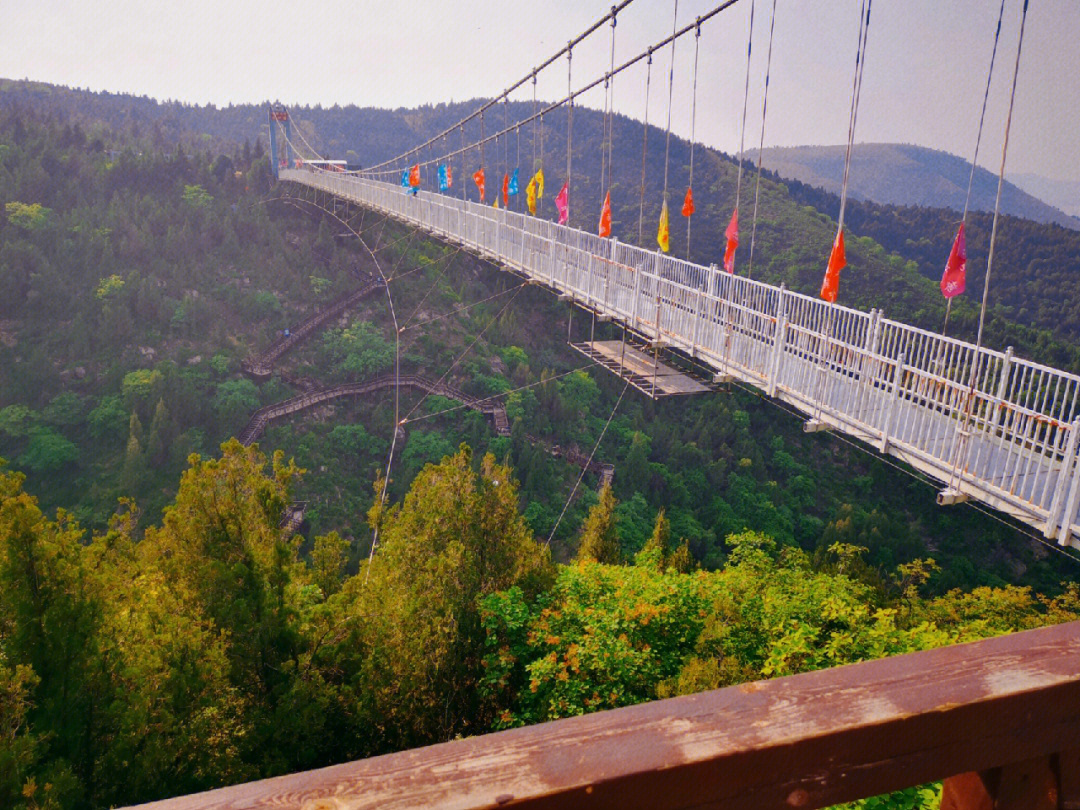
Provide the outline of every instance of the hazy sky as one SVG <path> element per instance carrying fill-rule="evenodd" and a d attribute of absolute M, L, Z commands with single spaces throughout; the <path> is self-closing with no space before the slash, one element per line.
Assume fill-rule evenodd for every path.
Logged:
<path fill-rule="evenodd" d="M 0 30 L 0 76 L 218 105 L 279 99 L 286 103 L 394 107 L 495 95 L 608 10 L 611 0 L 497 0 L 392 2 L 369 0 L 287 3 L 240 0 L 67 2 L 8 3 Z M 998 0 L 875 0 L 856 141 L 915 143 L 971 157 L 999 5 Z M 835 144 L 845 140 L 858 21 L 858 0 L 777 0 L 766 145 Z M 1080 0 L 1032 0 L 1027 22 L 1007 170 L 1080 180 Z M 741 0 L 702 26 L 698 87 L 697 138 L 731 152 L 738 148 L 750 0 Z M 980 164 L 997 171 L 1023 0 L 1007 0 Z M 637 0 L 619 15 L 615 47 L 618 64 L 671 32 L 674 0 Z M 759 136 L 770 0 L 756 0 L 747 148 L 756 148 Z M 689 136 L 694 38 L 688 35 L 676 47 L 673 125 L 678 133 Z M 606 26 L 574 50 L 574 88 L 608 67 L 611 29 Z M 640 118 L 644 108 L 645 67 L 643 63 L 615 79 L 615 108 Z M 655 57 L 648 118 L 662 125 L 667 112 L 668 48 Z M 546 100 L 566 95 L 566 59 L 541 74 L 537 92 Z M 680 0 L 679 27 L 717 5 L 720 0 Z M 583 102 L 600 108 L 604 94 L 597 88 Z M 513 97 L 531 99 L 531 86 Z"/>

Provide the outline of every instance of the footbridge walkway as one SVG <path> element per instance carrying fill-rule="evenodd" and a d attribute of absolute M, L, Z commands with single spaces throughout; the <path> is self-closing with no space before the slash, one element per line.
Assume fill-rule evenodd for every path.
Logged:
<path fill-rule="evenodd" d="M 280 179 L 312 188 L 382 213 L 489 258 L 626 327 L 657 346 L 685 353 L 710 367 L 718 379 L 734 379 L 757 388 L 807 415 L 806 430 L 830 429 L 850 434 L 945 484 L 937 499 L 944 505 L 974 498 L 1042 531 L 1046 537 L 1080 548 L 1080 464 L 1078 460 L 1080 377 L 1001 352 L 932 333 L 885 317 L 880 311 L 861 312 L 763 283 L 532 217 L 422 190 L 409 195 L 396 185 L 353 175 L 304 168 L 280 170 Z"/>

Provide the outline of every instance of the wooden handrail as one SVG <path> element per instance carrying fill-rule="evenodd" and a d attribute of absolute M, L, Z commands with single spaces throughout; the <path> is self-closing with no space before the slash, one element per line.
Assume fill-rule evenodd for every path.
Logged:
<path fill-rule="evenodd" d="M 973 789 L 1005 792 L 997 807 L 1018 806 L 1007 797 L 1037 794 L 1025 807 L 1076 808 L 1079 760 L 1074 750 L 1080 743 L 1080 621 L 981 641 L 722 689 L 476 737 L 145 805 L 156 810 L 295 808 L 299 810 L 350 810 L 418 807 L 471 808 L 723 808 L 729 810 L 777 808 L 809 810 L 964 773 L 946 782 L 946 807 L 963 808 Z"/>

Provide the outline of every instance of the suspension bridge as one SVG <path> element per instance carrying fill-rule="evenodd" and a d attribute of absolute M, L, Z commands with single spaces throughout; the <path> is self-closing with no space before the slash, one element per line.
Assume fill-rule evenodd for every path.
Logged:
<path fill-rule="evenodd" d="M 696 112 L 698 48 L 703 24 L 737 1 L 729 0 L 679 29 L 677 2 L 671 35 L 616 68 L 615 17 L 633 0 L 625 0 L 551 58 L 459 122 L 394 158 L 354 173 L 317 153 L 283 107 L 270 110 L 271 155 L 278 180 L 381 214 L 475 254 L 622 328 L 645 344 L 645 352 L 589 342 L 574 347 L 652 396 L 707 390 L 697 384 L 677 385 L 677 375 L 659 362 L 659 352 L 680 354 L 708 368 L 715 381 L 733 381 L 755 388 L 803 415 L 807 432 L 830 430 L 850 436 L 942 483 L 937 502 L 945 507 L 972 499 L 1039 530 L 1048 539 L 1080 549 L 1080 376 L 982 345 L 985 298 L 977 342 L 971 343 L 905 324 L 878 310 L 860 311 L 835 303 L 844 256 L 844 207 L 870 21 L 871 0 L 862 1 L 838 228 L 820 297 L 813 297 L 733 273 L 743 157 L 722 268 L 679 259 L 667 253 L 668 159 L 675 41 L 686 34 L 694 37 L 693 87 Z M 607 197 L 596 235 L 566 225 L 567 192 L 572 178 L 572 116 L 575 97 L 604 83 L 605 140 L 601 150 L 601 191 L 611 186 L 613 79 L 633 64 L 648 64 L 647 89 L 654 53 L 671 44 L 663 211 L 656 251 L 612 238 Z M 484 144 L 504 138 L 504 164 L 509 167 L 508 138 L 539 118 L 543 159 L 543 114 L 567 105 L 566 181 L 556 199 L 558 222 L 508 207 L 509 168 L 502 182 L 502 207 L 484 204 Z M 607 21 L 611 23 L 611 68 L 574 90 L 570 69 L 572 50 Z M 484 136 L 483 114 L 532 79 L 534 113 Z M 566 55 L 568 96 L 536 111 L 536 74 Z M 480 202 L 450 195 L 452 158 L 462 167 L 469 150 L 476 150 L 482 166 L 474 176 Z M 962 288 L 965 261 L 962 224 L 941 287 L 948 300 Z M 420 188 L 420 166 L 436 168 L 439 190 Z M 1023 3 L 1012 88 L 1014 95 L 1028 4 Z M 463 126 L 479 117 L 481 137 L 466 146 Z M 447 135 L 461 130 L 462 148 L 445 149 Z M 992 75 L 1005 6 L 1003 0 L 990 65 Z M 688 188 L 683 210 L 688 228 L 694 202 Z M 1002 152 L 1002 178 L 1012 111 L 1011 99 Z M 693 129 L 691 125 L 690 179 L 693 183 Z M 659 368 L 673 389 L 658 386 Z M 980 117 L 974 167 L 984 126 Z M 985 277 L 989 285 L 994 233 Z M 754 224 L 756 228 L 758 187 L 754 186 Z M 770 18 L 768 60 L 772 59 L 772 22 Z M 762 144 L 767 106 L 762 102 Z"/>

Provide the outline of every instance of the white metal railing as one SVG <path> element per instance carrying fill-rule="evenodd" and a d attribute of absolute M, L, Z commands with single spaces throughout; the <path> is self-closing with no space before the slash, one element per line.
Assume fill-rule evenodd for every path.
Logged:
<path fill-rule="evenodd" d="M 890 320 L 877 311 L 863 312 L 707 267 L 512 211 L 490 207 L 431 192 L 407 193 L 399 186 L 358 176 L 307 169 L 282 169 L 280 179 L 300 183 L 377 210 L 488 256 L 626 325 L 643 336 L 696 357 L 722 375 L 731 375 L 791 404 L 811 417 L 807 428 L 830 427 L 862 439 L 949 485 L 939 498 L 942 503 L 973 497 L 1042 530 L 1046 537 L 1080 547 L 1080 446 L 1080 376 L 995 351 Z"/>

